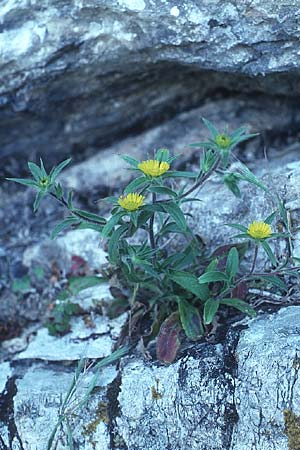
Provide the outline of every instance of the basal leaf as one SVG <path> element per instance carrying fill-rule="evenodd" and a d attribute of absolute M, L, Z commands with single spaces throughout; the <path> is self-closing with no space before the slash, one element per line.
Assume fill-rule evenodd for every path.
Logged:
<path fill-rule="evenodd" d="M 164 363 L 169 364 L 173 362 L 176 358 L 177 352 L 180 346 L 180 338 L 179 336 L 182 329 L 178 313 L 174 312 L 162 323 L 157 339 L 157 358 Z"/>
<path fill-rule="evenodd" d="M 206 284 L 206 283 L 222 281 L 224 282 L 228 282 L 229 280 L 228 276 L 225 273 L 217 271 L 210 271 L 206 273 L 205 273 L 198 278 L 198 282 L 201 284 Z"/>
<path fill-rule="evenodd" d="M 179 312 L 181 323 L 187 337 L 193 340 L 196 340 L 204 334 L 204 330 L 202 324 L 201 318 L 198 309 L 196 308 L 183 298 L 179 298 L 178 301 Z"/>
<path fill-rule="evenodd" d="M 256 312 L 249 304 L 242 300 L 237 298 L 225 298 L 220 300 L 220 304 L 221 304 L 233 307 L 248 315 L 252 317 L 256 317 Z"/>
<path fill-rule="evenodd" d="M 239 265 L 239 257 L 238 250 L 234 247 L 233 246 L 229 252 L 226 265 L 226 273 L 228 277 L 232 280 L 236 276 Z"/>
<path fill-rule="evenodd" d="M 208 298 L 209 293 L 208 288 L 205 284 L 200 285 L 196 276 L 191 273 L 183 271 L 171 270 L 169 272 L 169 278 L 173 281 L 179 285 L 184 289 L 192 293 L 197 297 L 204 301 Z"/>
<path fill-rule="evenodd" d="M 220 304 L 219 300 L 213 298 L 209 298 L 205 303 L 204 308 L 204 312 L 203 316 L 204 320 L 204 323 L 208 325 L 208 324 L 212 323 L 213 320 L 217 311 L 218 311 L 219 305 Z"/>

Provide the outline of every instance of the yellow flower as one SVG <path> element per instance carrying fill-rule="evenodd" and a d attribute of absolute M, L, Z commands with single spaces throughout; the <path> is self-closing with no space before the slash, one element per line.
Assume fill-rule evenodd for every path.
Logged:
<path fill-rule="evenodd" d="M 216 137 L 215 141 L 218 146 L 223 149 L 227 149 L 230 145 L 231 143 L 231 139 L 225 134 L 221 134 Z"/>
<path fill-rule="evenodd" d="M 136 193 L 129 193 L 128 195 L 124 196 L 120 196 L 118 200 L 118 204 L 124 209 L 128 211 L 134 211 L 141 207 L 143 203 L 145 197 L 141 195 Z"/>
<path fill-rule="evenodd" d="M 170 166 L 167 162 L 161 162 L 157 160 L 148 160 L 142 162 L 138 164 L 138 169 L 139 169 L 146 175 L 153 177 L 158 177 L 162 175 L 167 171 L 169 170 Z"/>
<path fill-rule="evenodd" d="M 264 222 L 258 221 L 253 221 L 249 226 L 247 232 L 252 238 L 257 239 L 265 239 L 271 236 L 272 232 L 271 227 L 270 225 Z"/>

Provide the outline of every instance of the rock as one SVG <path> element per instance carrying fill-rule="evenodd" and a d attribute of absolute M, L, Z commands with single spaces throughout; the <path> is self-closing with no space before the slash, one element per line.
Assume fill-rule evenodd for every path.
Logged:
<path fill-rule="evenodd" d="M 134 175 L 128 168 L 127 164 L 121 158 L 121 154 L 127 154 L 140 160 L 145 159 L 159 148 L 167 148 L 174 154 L 180 154 L 179 164 L 185 163 L 192 159 L 198 159 L 199 150 L 192 148 L 189 144 L 207 139 L 208 132 L 200 118 L 206 118 L 216 125 L 221 132 L 227 130 L 232 131 L 242 126 L 247 126 L 250 132 L 257 132 L 261 133 L 260 137 L 248 141 L 236 151 L 249 163 L 255 165 L 257 158 L 263 158 L 264 146 L 271 161 L 276 159 L 279 154 L 288 153 L 290 158 L 298 159 L 299 146 L 294 149 L 294 154 L 291 148 L 284 148 L 275 139 L 289 131 L 300 121 L 300 115 L 298 111 L 291 108 L 289 103 L 276 102 L 272 99 L 265 97 L 258 102 L 256 98 L 248 97 L 247 99 L 243 98 L 226 99 L 210 101 L 198 108 L 179 114 L 174 118 L 149 130 L 143 132 L 133 137 L 129 137 L 101 150 L 94 156 L 87 159 L 80 163 L 70 165 L 61 175 L 61 183 L 68 188 L 72 188 L 80 194 L 93 193 L 95 200 L 107 195 L 107 191 L 121 192 L 124 186 Z"/>
<path fill-rule="evenodd" d="M 247 450 L 253 445 L 260 450 L 269 449 L 271 441 L 274 448 L 285 450 L 287 446 L 287 438 L 285 431 L 284 410 L 299 414 L 300 397 L 295 393 L 299 392 L 300 384 L 298 377 L 299 367 L 299 331 L 300 311 L 298 307 L 290 307 L 280 310 L 277 314 L 258 318 L 250 323 L 248 330 L 242 333 L 236 351 L 238 361 L 237 376 L 235 384 L 235 401 L 239 420 L 232 437 L 231 450 Z M 290 443 L 288 449 L 293 449 Z"/>
<path fill-rule="evenodd" d="M 291 224 L 297 224 L 300 205 L 299 201 L 300 177 L 300 162 L 286 162 L 285 156 L 277 159 L 275 164 L 270 164 L 266 161 L 257 162 L 255 173 L 258 178 L 267 188 L 268 193 L 253 185 L 244 182 L 241 186 L 242 197 L 240 199 L 234 196 L 223 183 L 221 178 L 217 175 L 208 180 L 197 195 L 201 202 L 190 203 L 186 210 L 192 216 L 188 223 L 191 227 L 202 239 L 207 249 L 212 250 L 219 246 L 232 242 L 231 236 L 237 234 L 234 229 L 225 225 L 229 223 L 239 223 L 247 227 L 253 220 L 262 221 L 278 208 L 277 194 L 291 218 Z M 292 225 L 292 231 L 294 250 L 294 256 L 298 258 L 299 250 L 299 241 L 300 237 L 298 227 Z M 287 256 L 288 250 L 284 242 L 277 239 L 273 241 L 278 257 Z M 261 250 L 258 265 L 263 266 L 266 262 L 265 255 Z M 234 171 L 239 169 L 239 163 L 234 163 L 229 170 Z M 272 226 L 274 232 L 278 232 L 276 219 Z M 235 242 L 245 242 L 245 240 L 235 239 Z M 280 214 L 277 214 L 277 220 L 280 221 Z"/>
<path fill-rule="evenodd" d="M 168 448 L 175 450 L 188 448 L 200 450 L 245 450 L 251 448 L 258 450 L 276 449 L 287 450 L 289 445 L 288 432 L 285 427 L 284 413 L 297 415 L 300 407 L 298 370 L 300 341 L 298 326 L 300 318 L 300 306 L 291 306 L 271 315 L 263 314 L 254 319 L 242 321 L 230 330 L 222 344 L 199 343 L 184 351 L 176 362 L 169 366 L 162 366 L 155 361 L 147 362 L 136 356 L 125 358 L 118 370 L 110 366 L 102 371 L 95 391 L 85 408 L 76 411 L 76 403 L 82 399 L 93 376 L 93 370 L 89 370 L 79 379 L 74 400 L 66 409 L 75 446 L 80 450 L 91 450 L 97 446 L 104 450 L 120 449 L 161 450 Z M 73 369 L 60 362 L 37 362 L 33 353 L 25 366 L 18 361 L 1 364 L 1 386 L 0 403 L 5 405 L 7 413 L 0 415 L 0 449 L 44 450 L 58 418 L 58 413 L 72 380 Z M 56 448 L 61 450 L 67 447 L 64 425 L 58 434 L 59 442 Z M 69 348 L 67 344 L 63 349 L 67 358 Z M 55 347 L 62 346 L 58 338 Z"/>
<path fill-rule="evenodd" d="M 298 2 L 278 3 L 256 0 L 250 4 L 238 5 L 231 0 L 219 2 L 186 0 L 175 6 L 173 1 L 125 0 L 77 2 L 48 0 L 44 9 L 38 3 L 21 0 L 6 2 L 0 12 L 1 36 L 0 44 L 1 58 L 0 118 L 2 125 L 0 135 L 2 157 L 12 154 L 38 156 L 48 154 L 51 161 L 68 154 L 105 145 L 126 133 L 158 123 L 181 111 L 197 106 L 212 93 L 221 91 L 234 92 L 239 91 L 286 95 L 292 100 L 299 95 L 299 13 Z"/>
<path fill-rule="evenodd" d="M 70 231 L 64 235 L 60 236 L 55 240 L 46 239 L 40 243 L 33 246 L 28 247 L 23 254 L 23 264 L 28 267 L 30 267 L 37 262 L 43 265 L 48 265 L 52 262 L 56 262 L 62 270 L 67 273 L 70 270 L 72 262 L 72 256 L 79 256 L 85 260 L 91 269 L 98 269 L 107 263 L 107 255 L 101 247 L 99 233 L 93 230 L 87 229 L 85 230 L 74 230 Z M 54 229 L 55 224 L 53 224 Z"/>

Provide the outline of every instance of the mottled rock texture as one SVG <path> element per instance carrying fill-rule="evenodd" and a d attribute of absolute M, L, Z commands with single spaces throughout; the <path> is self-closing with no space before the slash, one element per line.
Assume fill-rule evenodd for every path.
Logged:
<path fill-rule="evenodd" d="M 291 107 L 299 93 L 299 24 L 300 10 L 298 1 L 203 1 L 185 0 L 177 3 L 170 0 L 88 0 L 84 1 L 48 0 L 43 2 L 22 0 L 6 0 L 1 4 L 0 19 L 0 69 L 1 75 L 0 98 L 0 135 L 1 155 L 24 154 L 33 158 L 41 154 L 52 154 L 55 158 L 104 145 L 121 135 L 162 121 L 181 111 L 197 106 L 209 95 L 222 91 L 238 91 L 284 95 L 290 98 Z"/>
<path fill-rule="evenodd" d="M 178 361 L 168 367 L 133 356 L 125 358 L 118 370 L 111 367 L 106 368 L 98 380 L 95 392 L 85 408 L 76 411 L 76 404 L 82 397 L 91 379 L 92 371 L 87 371 L 80 380 L 75 397 L 76 401 L 67 408 L 67 417 L 72 431 L 75 448 L 82 450 L 98 448 L 102 450 L 186 450 L 190 449 L 201 450 L 288 450 L 289 443 L 284 420 L 284 410 L 298 416 L 300 407 L 299 387 L 299 335 L 300 307 L 287 307 L 272 315 L 262 315 L 250 321 L 246 321 L 230 331 L 222 344 L 200 343 L 182 353 Z M 16 360 L 0 365 L 1 383 L 0 450 L 45 450 L 48 438 L 57 421 L 60 407 L 71 382 L 74 369 L 65 364 L 59 358 L 47 363 L 38 361 L 39 355 L 32 354 L 25 365 Z M 57 450 L 68 448 L 64 426 L 58 430 Z M 72 355 L 75 364 L 78 357 Z M 42 343 L 40 335 L 35 338 Z M 68 345 L 64 349 L 68 355 Z M 61 346 L 59 338 L 56 345 Z"/>

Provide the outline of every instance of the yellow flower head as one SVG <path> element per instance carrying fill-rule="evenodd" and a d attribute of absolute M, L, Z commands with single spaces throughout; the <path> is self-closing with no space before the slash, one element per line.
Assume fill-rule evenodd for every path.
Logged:
<path fill-rule="evenodd" d="M 138 169 L 139 169 L 146 175 L 153 177 L 158 177 L 162 175 L 167 171 L 169 170 L 170 166 L 167 162 L 161 162 L 157 160 L 148 160 L 142 162 L 138 164 Z"/>
<path fill-rule="evenodd" d="M 271 236 L 272 233 L 271 226 L 265 222 L 255 221 L 249 225 L 247 232 L 252 238 L 257 239 L 265 239 Z"/>
<path fill-rule="evenodd" d="M 128 195 L 124 196 L 120 196 L 118 200 L 118 204 L 124 209 L 128 211 L 134 211 L 138 209 L 142 206 L 144 200 L 144 196 L 141 195 L 136 193 L 129 193 Z"/>
<path fill-rule="evenodd" d="M 230 137 L 225 134 L 221 134 L 216 137 L 215 141 L 218 146 L 223 149 L 227 149 L 230 145 L 231 144 L 231 140 Z"/>

